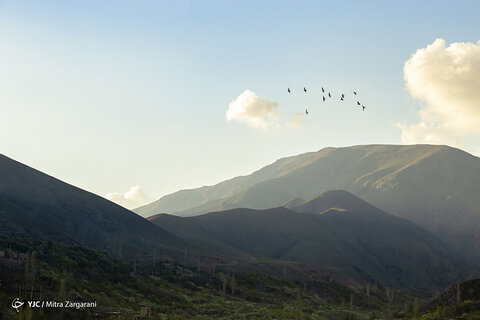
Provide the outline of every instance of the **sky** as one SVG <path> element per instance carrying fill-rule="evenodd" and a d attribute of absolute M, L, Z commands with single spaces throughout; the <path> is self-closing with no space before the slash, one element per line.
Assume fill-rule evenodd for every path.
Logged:
<path fill-rule="evenodd" d="M 0 1 L 0 153 L 69 183 L 133 208 L 179 190 L 214 184 L 236 176 L 248 174 L 280 158 L 321 149 L 362 144 L 400 144 L 427 143 L 452 145 L 476 155 L 480 154 L 480 71 L 480 2 L 474 1 L 149 1 Z M 332 98 L 322 102 L 321 86 L 332 93 Z M 367 106 L 364 112 L 356 104 L 356 100 Z"/>

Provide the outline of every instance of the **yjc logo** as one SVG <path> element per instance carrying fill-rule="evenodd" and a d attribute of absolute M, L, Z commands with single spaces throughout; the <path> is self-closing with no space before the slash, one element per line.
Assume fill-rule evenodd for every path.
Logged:
<path fill-rule="evenodd" d="M 19 302 L 19 298 L 15 298 L 12 302 L 12 307 L 16 309 L 17 313 L 19 312 L 18 308 L 19 308 L 25 303 L 20 301 Z"/>
<path fill-rule="evenodd" d="M 32 308 L 40 308 L 41 306 L 41 305 L 40 301 L 27 301 L 29 307 Z"/>

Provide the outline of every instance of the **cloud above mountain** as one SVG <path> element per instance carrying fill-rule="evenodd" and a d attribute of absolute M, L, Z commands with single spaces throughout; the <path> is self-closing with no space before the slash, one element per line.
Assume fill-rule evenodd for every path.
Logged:
<path fill-rule="evenodd" d="M 146 204 L 152 200 L 145 192 L 140 186 L 133 186 L 127 192 L 123 193 L 109 193 L 104 196 L 105 198 L 122 206 L 129 209 L 132 209 L 140 206 Z"/>
<path fill-rule="evenodd" d="M 422 107 L 418 113 L 419 122 L 411 125 L 400 123 L 396 124 L 402 131 L 401 137 L 403 142 L 407 144 L 418 143 L 434 143 L 461 146 L 467 136 L 480 134 L 480 76 L 480 41 L 476 43 L 452 43 L 447 47 L 444 39 L 436 39 L 433 43 L 424 48 L 418 50 L 404 65 L 404 78 L 407 90 L 412 97 L 423 102 Z"/>
<path fill-rule="evenodd" d="M 258 96 L 253 92 L 249 90 L 245 90 L 244 92 L 230 103 L 226 114 L 226 118 L 229 122 L 234 121 L 245 124 L 254 128 L 266 129 L 278 126 L 281 114 L 278 110 L 278 103 Z"/>
<path fill-rule="evenodd" d="M 304 126 L 305 124 L 305 120 L 306 114 L 302 112 L 298 112 L 300 113 L 296 113 L 287 125 L 292 128 L 300 128 Z"/>

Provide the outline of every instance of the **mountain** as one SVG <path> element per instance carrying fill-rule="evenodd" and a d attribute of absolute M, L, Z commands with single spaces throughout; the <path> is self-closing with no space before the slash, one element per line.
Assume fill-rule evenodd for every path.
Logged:
<path fill-rule="evenodd" d="M 366 145 L 341 148 L 326 148 L 319 151 L 281 159 L 247 176 L 238 177 L 220 183 L 214 186 L 179 191 L 133 211 L 145 216 L 165 212 L 183 216 L 195 215 L 218 210 L 237 208 L 265 209 L 284 205 L 293 199 L 308 199 L 320 193 L 334 189 L 342 189 L 348 191 L 381 209 L 400 217 L 406 218 L 424 227 L 474 260 L 480 263 L 480 175 L 480 159 L 463 151 L 446 146 L 434 145 Z"/>
<path fill-rule="evenodd" d="M 300 201 L 299 199 L 288 202 L 286 206 L 296 212 L 319 213 L 323 213 L 330 209 L 344 210 L 347 209 L 359 213 L 371 215 L 377 214 L 378 215 L 382 215 L 386 213 L 379 209 L 348 192 L 343 190 L 334 190 L 332 191 L 328 191 L 312 198 L 313 199 Z"/>
<path fill-rule="evenodd" d="M 151 217 L 150 221 L 188 241 L 215 249 L 223 255 L 239 257 L 243 254 L 244 259 L 288 261 L 305 264 L 320 270 L 345 273 L 371 282 L 378 281 L 385 285 L 423 288 L 441 287 L 468 276 L 473 269 L 440 241 L 424 229 L 405 219 L 396 217 L 381 210 L 345 191 L 338 190 L 324 193 L 289 209 L 282 207 L 261 210 L 240 208 L 189 217 L 181 217 L 162 214 Z"/>
<path fill-rule="evenodd" d="M 137 250 L 145 250 L 150 252 L 155 248 L 162 250 L 173 250 L 184 245 L 184 241 L 164 230 L 154 225 L 145 219 L 130 211 L 103 198 L 63 182 L 0 154 L 0 235 L 10 235 L 39 238 L 45 240 L 57 240 L 77 243 L 93 248 L 108 251 L 125 257 Z"/>

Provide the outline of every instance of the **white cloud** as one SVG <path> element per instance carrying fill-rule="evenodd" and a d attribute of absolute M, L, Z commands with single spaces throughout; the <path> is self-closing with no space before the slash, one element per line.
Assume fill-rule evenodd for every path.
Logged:
<path fill-rule="evenodd" d="M 405 144 L 418 143 L 446 144 L 458 146 L 463 146 L 465 137 L 471 135 L 480 134 L 480 43 L 453 43 L 446 47 L 444 39 L 436 39 L 433 43 L 424 48 L 418 50 L 404 65 L 404 78 L 407 89 L 413 97 L 425 102 L 423 108 L 418 112 L 419 122 L 412 125 L 396 124 L 402 131 L 401 139 Z"/>
<path fill-rule="evenodd" d="M 296 113 L 292 119 L 288 124 L 289 127 L 294 128 L 299 128 L 304 127 L 306 114 L 302 112 L 298 112 L 300 113 Z"/>
<path fill-rule="evenodd" d="M 226 113 L 226 119 L 230 121 L 234 120 L 252 127 L 266 129 L 277 126 L 280 118 L 280 112 L 277 111 L 278 107 L 277 103 L 273 101 L 259 97 L 253 92 L 249 90 L 245 90 L 242 94 L 231 102 Z"/>
<path fill-rule="evenodd" d="M 417 124 L 408 126 L 401 124 L 396 125 L 402 130 L 401 139 L 403 143 L 408 144 L 422 143 L 431 144 L 444 144 L 452 146 L 459 146 L 463 145 L 462 139 L 457 136 L 447 129 L 431 124 L 423 121 Z"/>
<path fill-rule="evenodd" d="M 105 198 L 122 206 L 129 209 L 132 209 L 140 206 L 146 204 L 152 200 L 144 191 L 140 186 L 132 186 L 130 190 L 124 193 L 109 193 L 104 196 Z"/>

